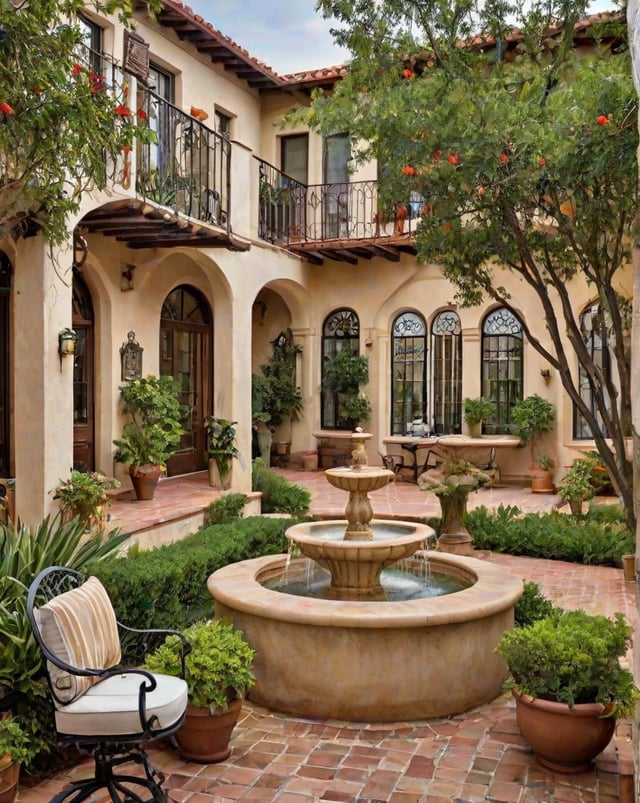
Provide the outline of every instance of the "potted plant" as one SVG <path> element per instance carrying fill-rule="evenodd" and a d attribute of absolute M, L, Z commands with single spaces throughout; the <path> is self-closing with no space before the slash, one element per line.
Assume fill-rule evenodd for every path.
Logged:
<path fill-rule="evenodd" d="M 510 675 L 509 681 L 516 703 L 517 722 L 523 737 L 530 744 L 540 763 L 553 770 L 568 773 L 584 771 L 609 742 L 614 732 L 617 718 L 631 716 L 640 693 L 634 683 L 632 672 L 620 666 L 620 658 L 625 656 L 630 645 L 632 629 L 620 612 L 612 618 L 588 614 L 584 611 L 556 609 L 551 615 L 526 626 L 512 629 L 502 635 L 496 650 L 506 661 Z"/>
<path fill-rule="evenodd" d="M 166 462 L 178 449 L 184 430 L 182 424 L 186 410 L 180 402 L 180 385 L 170 376 L 149 376 L 127 382 L 120 387 L 120 395 L 124 412 L 130 419 L 124 426 L 121 437 L 113 441 L 117 449 L 115 461 L 129 465 L 129 473 L 138 499 L 153 499 L 159 478 L 166 470 Z"/>
<path fill-rule="evenodd" d="M 292 435 L 292 423 L 299 420 L 303 409 L 302 392 L 296 381 L 296 371 L 297 355 L 302 352 L 302 347 L 293 343 L 291 329 L 280 333 L 272 342 L 272 353 L 268 361 L 260 367 L 261 373 L 252 375 L 252 415 L 255 424 L 259 415 L 266 416 L 260 423 L 268 424 L 271 431 L 288 420 L 289 424 L 288 441 L 279 441 L 280 454 L 287 454 Z M 265 433 L 265 427 L 260 427 L 257 431 Z"/>
<path fill-rule="evenodd" d="M 345 347 L 335 351 L 324 366 L 323 377 L 324 392 L 334 394 L 336 398 L 338 419 L 351 429 L 368 420 L 371 412 L 370 404 L 367 395 L 361 392 L 360 387 L 368 383 L 369 377 L 368 358 L 353 351 L 349 348 Z"/>
<path fill-rule="evenodd" d="M 569 504 L 570 509 L 573 514 L 581 514 L 583 502 L 594 497 L 596 490 L 593 483 L 593 459 L 586 457 L 575 459 L 563 477 L 558 484 L 558 497 Z"/>
<path fill-rule="evenodd" d="M 538 493 L 553 493 L 552 468 L 538 451 L 538 443 L 541 436 L 553 429 L 555 417 L 554 408 L 552 404 L 538 395 L 534 394 L 517 402 L 512 409 L 511 416 L 516 431 L 523 443 L 529 447 L 531 460 L 530 469 L 532 480 L 532 491 Z M 544 468 L 545 463 L 548 467 Z"/>
<path fill-rule="evenodd" d="M 93 527 L 101 527 L 105 521 L 106 511 L 112 500 L 107 491 L 119 487 L 120 483 L 117 479 L 107 476 L 101 472 L 84 472 L 72 469 L 70 479 L 62 480 L 54 492 L 54 499 L 58 501 L 64 517 L 68 519 L 75 516 L 79 517 L 89 529 Z"/>
<path fill-rule="evenodd" d="M 236 422 L 210 415 L 205 418 L 206 443 L 209 462 L 209 482 L 211 486 L 225 490 L 229 488 L 232 464 L 232 460 L 240 456 L 236 442 Z"/>
<path fill-rule="evenodd" d="M 33 757 L 35 750 L 31 747 L 29 738 L 27 733 L 16 719 L 11 716 L 0 717 L 0 803 L 13 803 L 17 796 L 20 770 L 20 765 Z"/>
<path fill-rule="evenodd" d="M 495 412 L 495 404 L 490 400 L 483 397 L 473 398 L 466 397 L 463 401 L 463 409 L 464 419 L 469 428 L 469 434 L 472 438 L 481 436 L 482 423 Z"/>
<path fill-rule="evenodd" d="M 232 623 L 219 620 L 202 620 L 191 625 L 183 633 L 192 648 L 185 658 L 185 677 L 188 687 L 188 706 L 185 722 L 175 735 L 181 755 L 184 759 L 207 763 L 223 761 L 230 755 L 229 741 L 241 710 L 243 698 L 255 681 L 253 670 L 254 651 L 247 643 L 242 632 L 234 629 Z M 174 635 L 166 638 L 164 643 L 146 658 L 145 665 L 151 672 L 180 676 L 180 638 Z"/>

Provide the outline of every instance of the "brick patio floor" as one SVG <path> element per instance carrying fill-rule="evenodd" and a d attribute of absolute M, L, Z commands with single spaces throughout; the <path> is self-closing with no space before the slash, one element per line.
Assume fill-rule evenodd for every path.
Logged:
<path fill-rule="evenodd" d="M 452 717 L 423 721 L 389 723 L 360 723 L 312 720 L 264 710 L 246 701 L 232 740 L 231 758 L 212 766 L 183 762 L 169 744 L 150 749 L 153 763 L 165 773 L 170 800 L 194 803 L 227 803 L 231 801 L 277 801 L 281 803 L 384 803 L 611 803 L 632 801 L 630 724 L 620 723 L 615 738 L 589 771 L 573 776 L 544 771 L 518 733 L 511 695 L 505 694 L 490 703 Z M 621 611 L 636 624 L 635 584 L 624 581 L 622 569 L 576 565 L 559 561 L 519 558 L 482 552 L 477 556 L 495 563 L 520 578 L 538 581 L 546 595 L 564 606 L 606 614 Z M 439 513 L 438 499 L 409 483 L 401 482 L 370 496 L 377 516 L 422 517 Z M 149 507 L 163 521 L 177 505 L 174 494 L 184 495 L 184 483 L 166 481 L 161 486 L 155 503 L 115 502 L 112 521 L 125 530 L 149 525 Z M 527 489 L 508 487 L 481 491 L 470 498 L 470 506 L 513 504 L 526 511 L 547 510 L 558 504 L 557 496 L 534 495 Z M 328 486 L 322 473 L 283 470 L 283 475 L 310 488 L 313 498 L 312 509 L 315 514 L 342 517 L 346 496 Z M 73 777 L 91 770 L 86 761 L 72 771 L 32 786 L 26 778 L 18 796 L 19 803 L 45 803 Z M 193 504 L 203 506 L 212 500 L 205 476 L 191 478 Z"/>

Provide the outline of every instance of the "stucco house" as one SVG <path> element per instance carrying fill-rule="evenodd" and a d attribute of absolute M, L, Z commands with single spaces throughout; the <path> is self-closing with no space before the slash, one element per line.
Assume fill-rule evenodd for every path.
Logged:
<path fill-rule="evenodd" d="M 124 153 L 109 191 L 88 193 L 70 226 L 68 247 L 51 254 L 40 233 L 21 232 L 0 242 L 0 477 L 15 479 L 16 516 L 33 525 L 56 505 L 51 492 L 73 466 L 128 478 L 114 460 L 113 441 L 122 431 L 118 388 L 127 378 L 127 344 L 134 346 L 141 374 L 169 374 L 178 379 L 191 414 L 179 453 L 169 462 L 169 476 L 205 469 L 203 421 L 209 413 L 238 422 L 238 447 L 245 460 L 233 466 L 233 491 L 248 492 L 251 486 L 252 422 L 252 375 L 268 359 L 280 336 L 295 350 L 296 378 L 303 399 L 298 421 L 281 423 L 273 440 L 288 442 L 291 459 L 349 431 L 331 394 L 320 392 L 326 358 L 345 342 L 369 359 L 369 382 L 365 390 L 371 404 L 369 462 L 400 448 L 388 438 L 403 438 L 413 432 L 463 433 L 462 399 L 488 394 L 497 402 L 496 429 L 508 428 L 510 407 L 516 399 L 536 392 L 554 404 L 557 423 L 544 448 L 563 466 L 592 445 L 553 371 L 529 348 L 516 315 L 492 305 L 461 310 L 453 303 L 454 291 L 435 264 L 418 264 L 413 234 L 420 212 L 418 202 L 391 219 L 382 218 L 377 205 L 376 164 L 350 173 L 348 134 L 324 138 L 303 128 L 282 127 L 283 115 L 295 105 L 307 105 L 313 87 L 331 88 L 344 74 L 344 65 L 282 77 L 177 0 L 164 0 L 156 19 L 137 11 L 134 33 L 112 18 L 83 15 L 92 63 L 115 80 L 127 80 L 132 105 L 144 110 L 159 140 Z M 509 449 L 499 456 L 503 481 L 526 481 L 529 463 L 527 450 Z M 531 319 L 532 299 L 524 286 L 505 273 L 504 280 L 522 320 Z M 574 303 L 587 319 L 597 312 L 587 286 L 576 281 Z M 65 330 L 75 332 L 75 353 L 65 357 Z"/>

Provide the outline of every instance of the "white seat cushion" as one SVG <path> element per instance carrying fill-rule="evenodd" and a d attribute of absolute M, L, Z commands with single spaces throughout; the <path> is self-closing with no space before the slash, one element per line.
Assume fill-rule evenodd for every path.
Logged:
<path fill-rule="evenodd" d="M 92 686 L 81 696 L 66 705 L 57 704 L 55 713 L 56 729 L 61 734 L 84 736 L 130 736 L 142 733 L 138 707 L 139 688 L 144 679 L 140 674 L 126 673 L 111 677 Z M 147 718 L 155 715 L 158 719 L 152 730 L 168 728 L 180 719 L 187 707 L 187 684 L 183 679 L 166 675 L 154 674 L 157 684 L 156 690 L 146 694 Z"/>

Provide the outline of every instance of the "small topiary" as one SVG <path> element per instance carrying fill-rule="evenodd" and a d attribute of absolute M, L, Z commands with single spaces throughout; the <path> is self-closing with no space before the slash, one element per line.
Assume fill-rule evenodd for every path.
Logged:
<path fill-rule="evenodd" d="M 557 608 L 552 601 L 543 594 L 538 583 L 528 580 L 523 580 L 523 593 L 515 606 L 514 613 L 516 626 L 527 626 L 546 617 L 551 615 Z"/>
<path fill-rule="evenodd" d="M 237 493 L 230 493 L 224 495 L 205 508 L 203 525 L 205 527 L 216 524 L 226 524 L 241 518 L 241 515 L 247 500 L 246 494 Z"/>

